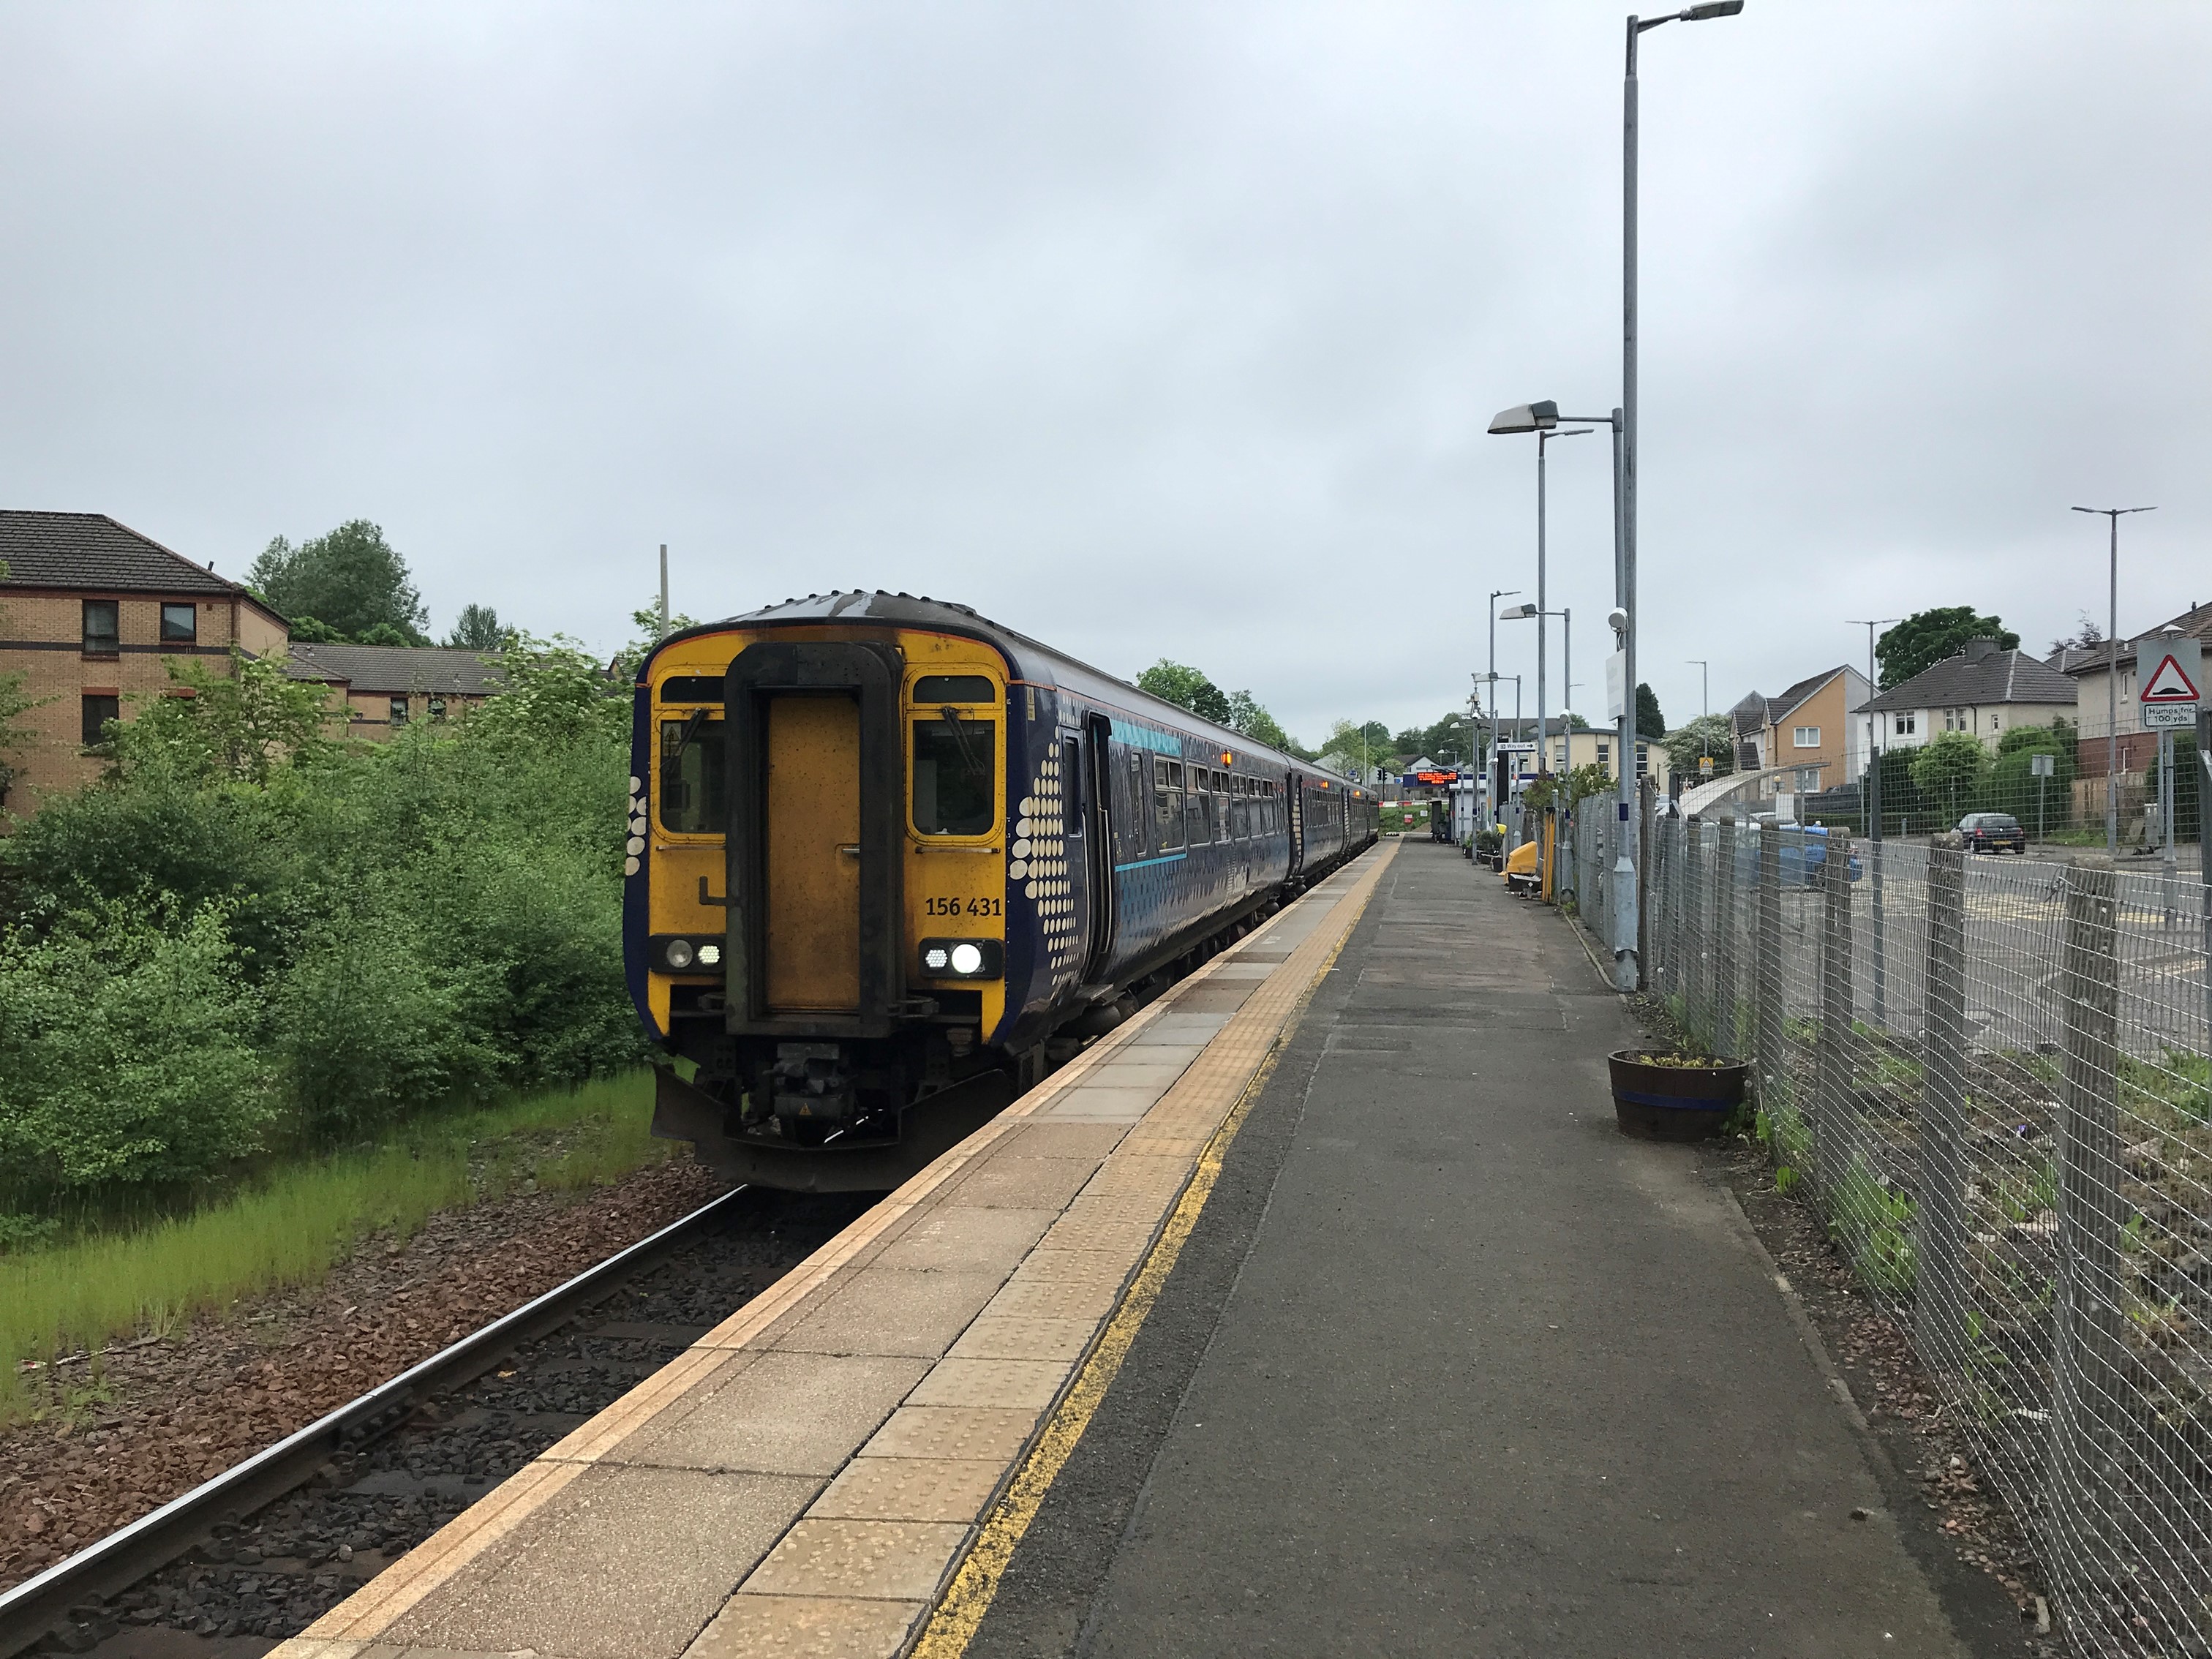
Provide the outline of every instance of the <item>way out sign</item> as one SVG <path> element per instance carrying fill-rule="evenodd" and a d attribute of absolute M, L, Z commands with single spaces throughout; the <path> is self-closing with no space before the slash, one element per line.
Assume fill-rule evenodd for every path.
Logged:
<path fill-rule="evenodd" d="M 2196 724 L 2202 681 L 2202 653 L 2200 642 L 2192 639 L 2160 639 L 2138 644 L 2138 666 L 2144 671 L 2138 692 L 2141 725 L 2144 729 L 2191 728 Z"/>

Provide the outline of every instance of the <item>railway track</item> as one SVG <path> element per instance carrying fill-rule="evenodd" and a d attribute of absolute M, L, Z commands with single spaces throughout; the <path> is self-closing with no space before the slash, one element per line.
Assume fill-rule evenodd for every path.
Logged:
<path fill-rule="evenodd" d="M 185 1645 L 211 1659 L 258 1654 L 299 1630 L 805 1258 L 865 1207 L 862 1200 L 809 1198 L 738 1188 L 511 1312 L 175 1499 L 0 1595 L 0 1659 L 35 1650 L 122 1658 L 187 1634 L 217 1639 Z"/>

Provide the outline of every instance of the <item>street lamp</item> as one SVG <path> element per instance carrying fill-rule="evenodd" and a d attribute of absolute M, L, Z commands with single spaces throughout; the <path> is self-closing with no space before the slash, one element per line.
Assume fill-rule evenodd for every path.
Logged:
<path fill-rule="evenodd" d="M 1522 590 L 1491 590 L 1486 609 L 1489 615 L 1489 660 L 1487 679 L 1492 697 L 1492 737 L 1493 750 L 1497 738 L 1497 710 L 1494 706 L 1495 687 L 1498 678 L 1495 659 L 1495 623 L 1497 619 L 1495 607 L 1497 598 L 1516 595 Z"/>
<path fill-rule="evenodd" d="M 1499 613 L 1498 620 L 1523 620 L 1554 616 L 1563 619 L 1563 684 L 1566 686 L 1562 711 L 1562 728 L 1567 745 L 1568 769 L 1571 770 L 1571 607 L 1542 611 L 1537 605 L 1524 604 Z M 1540 774 L 1548 757 L 1548 732 L 1545 722 L 1545 696 L 1540 668 L 1541 653 L 1540 649 L 1539 710 L 1539 744 L 1544 758 L 1540 758 Z"/>
<path fill-rule="evenodd" d="M 1667 16 L 1646 20 L 1632 15 L 1626 21 L 1626 71 L 1624 85 L 1623 403 L 1618 434 L 1621 459 L 1617 605 L 1626 613 L 1621 646 L 1626 704 L 1632 708 L 1636 683 L 1637 547 L 1638 290 L 1638 40 L 1642 33 L 1672 21 L 1698 21 L 1736 15 L 1743 10 L 1744 0 L 1707 0 Z M 1632 769 L 1625 763 L 1621 769 L 1620 853 L 1613 868 L 1616 987 L 1632 992 L 1641 984 L 1638 941 L 1639 903 L 1637 837 L 1630 830 L 1634 786 Z M 1624 754 L 1632 753 L 1632 720 L 1624 715 L 1621 725 Z"/>
<path fill-rule="evenodd" d="M 2118 825 L 2117 800 L 2117 704 L 2118 638 L 2117 629 L 2117 520 L 2118 516 L 2155 510 L 2155 507 L 2099 509 L 2076 506 L 2071 511 L 2107 516 L 2111 526 L 2109 580 L 2108 658 L 2108 754 L 2106 820 L 2108 858 L 2117 860 Z"/>

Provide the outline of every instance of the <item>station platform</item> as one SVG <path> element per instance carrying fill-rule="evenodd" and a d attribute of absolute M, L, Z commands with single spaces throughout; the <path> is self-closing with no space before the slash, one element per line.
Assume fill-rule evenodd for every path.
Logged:
<path fill-rule="evenodd" d="M 874 1209 L 804 1266 L 276 1652 L 289 1659 L 533 1653 L 544 1659 L 752 1659 L 752 1656 L 1297 1654 L 1964 1656 L 1939 1600 L 1902 1545 L 1849 1408 L 1728 1194 L 1705 1182 L 1695 1151 L 1621 1139 L 1611 1123 L 1603 1056 L 1637 1034 L 1572 930 L 1443 845 L 1414 840 L 1369 853 L 1186 981 Z"/>

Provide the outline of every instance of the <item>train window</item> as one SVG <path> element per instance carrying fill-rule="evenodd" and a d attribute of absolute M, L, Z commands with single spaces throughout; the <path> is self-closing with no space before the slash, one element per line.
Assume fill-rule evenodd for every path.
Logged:
<path fill-rule="evenodd" d="M 724 701 L 725 680 L 721 675 L 709 676 L 672 676 L 660 683 L 659 689 L 659 700 L 663 704 L 703 703 L 720 704 Z"/>
<path fill-rule="evenodd" d="M 673 834 L 724 834 L 727 814 L 726 748 L 721 721 L 705 720 L 703 711 L 690 718 L 665 720 L 660 723 L 661 741 L 659 803 L 662 828 Z"/>
<path fill-rule="evenodd" d="M 916 708 L 931 707 L 945 703 L 996 703 L 996 689 L 992 680 L 981 676 L 957 675 L 927 675 L 916 679 L 909 700 Z"/>
<path fill-rule="evenodd" d="M 1185 846 L 1183 817 L 1182 763 L 1163 757 L 1155 757 L 1154 788 L 1155 820 L 1159 845 L 1164 851 Z"/>
<path fill-rule="evenodd" d="M 914 827 L 924 836 L 981 836 L 989 833 L 995 821 L 995 785 L 994 722 L 963 715 L 948 708 L 941 715 L 915 723 L 912 775 Z"/>
<path fill-rule="evenodd" d="M 1076 738 L 1062 738 L 1060 777 L 1066 836 L 1070 838 L 1080 838 L 1084 834 L 1083 781 L 1080 765 L 1080 746 Z"/>

